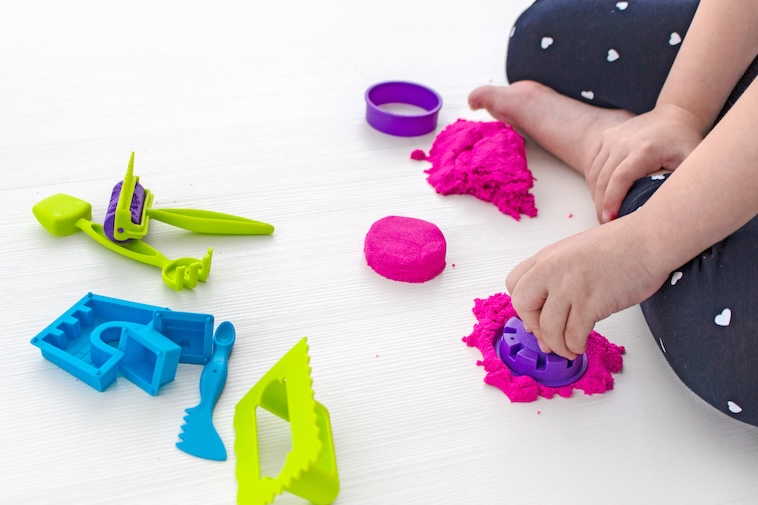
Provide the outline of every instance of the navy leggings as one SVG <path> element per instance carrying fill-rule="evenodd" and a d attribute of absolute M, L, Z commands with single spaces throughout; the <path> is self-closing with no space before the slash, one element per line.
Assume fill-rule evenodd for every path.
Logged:
<path fill-rule="evenodd" d="M 652 110 L 698 5 L 698 0 L 538 0 L 519 17 L 511 31 L 506 62 L 508 81 L 535 80 L 567 96 L 601 107 L 625 109 L 638 114 Z M 641 304 L 642 311 L 653 336 L 673 370 L 688 387 L 709 404 L 735 419 L 758 426 L 758 260 L 758 216 L 741 229 L 674 271 L 659 291 Z M 635 212 L 666 181 L 667 175 L 641 178 L 632 186 L 623 203 L 619 216 Z M 724 115 L 758 74 L 758 59 L 751 64 L 725 104 L 719 118 Z"/>

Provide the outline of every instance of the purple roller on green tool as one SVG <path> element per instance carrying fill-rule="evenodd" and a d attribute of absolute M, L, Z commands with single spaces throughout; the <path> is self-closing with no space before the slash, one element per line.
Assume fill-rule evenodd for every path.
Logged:
<path fill-rule="evenodd" d="M 203 234 L 226 235 L 268 235 L 273 233 L 275 227 L 266 223 L 228 214 L 204 210 L 178 208 L 174 209 L 152 209 L 154 194 L 139 183 L 139 177 L 133 175 L 134 153 L 132 153 L 124 180 L 116 184 L 112 192 L 104 223 L 104 229 L 107 236 L 115 242 L 124 242 L 134 239 L 141 239 L 146 235 L 150 218 L 181 228 Z"/>
<path fill-rule="evenodd" d="M 109 204 L 104 221 L 104 229 L 107 236 L 112 240 L 119 242 L 127 241 L 132 239 L 122 240 L 116 240 L 115 236 L 116 232 L 115 226 L 116 218 L 116 211 L 118 207 L 120 197 L 125 180 L 118 183 L 113 188 Z M 142 220 L 142 210 L 145 206 L 145 200 L 148 195 L 144 187 L 137 182 L 134 188 L 130 206 L 129 208 L 131 217 L 130 219 L 133 224 L 140 225 Z M 119 234 L 124 233 L 124 228 L 119 228 Z M 152 200 L 152 193 L 149 198 Z"/>
<path fill-rule="evenodd" d="M 506 323 L 496 339 L 495 344 L 495 349 L 498 356 L 516 376 L 526 375 L 533 378 L 539 383 L 549 387 L 561 387 L 572 383 L 580 379 L 587 369 L 588 360 L 585 354 L 578 355 L 574 360 L 569 360 L 554 353 L 545 353 L 540 350 L 536 337 L 531 333 L 526 331 L 521 320 L 516 317 L 511 317 Z"/>

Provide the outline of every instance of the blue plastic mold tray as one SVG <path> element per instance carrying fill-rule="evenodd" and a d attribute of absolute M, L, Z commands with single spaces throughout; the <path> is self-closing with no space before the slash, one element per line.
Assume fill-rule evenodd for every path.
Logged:
<path fill-rule="evenodd" d="M 156 395 L 160 386 L 174 379 L 178 362 L 206 363 L 212 353 L 213 315 L 175 312 L 165 308 L 121 300 L 89 293 L 30 341 L 41 350 L 44 357 L 99 391 L 104 391 L 116 378 L 118 372 L 152 395 Z"/>
<path fill-rule="evenodd" d="M 213 340 L 214 316 L 207 314 L 180 312 L 165 310 L 157 310 L 153 316 L 152 323 L 152 328 L 166 337 L 181 347 L 180 362 L 195 364 L 206 364 L 209 360 L 213 350 Z"/>
<path fill-rule="evenodd" d="M 122 321 L 145 325 L 152 321 L 154 312 L 162 307 L 129 302 L 88 293 L 83 298 L 40 333 L 30 342 L 40 348 L 43 356 L 47 359 L 99 391 L 104 391 L 116 378 L 117 366 L 124 353 L 112 344 L 120 342 L 122 326 L 107 325 L 100 328 L 104 323 Z"/>

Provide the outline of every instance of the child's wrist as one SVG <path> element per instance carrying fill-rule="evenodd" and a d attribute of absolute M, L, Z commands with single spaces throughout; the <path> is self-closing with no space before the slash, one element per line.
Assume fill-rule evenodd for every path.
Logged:
<path fill-rule="evenodd" d="M 687 262 L 686 253 L 680 249 L 681 243 L 676 238 L 674 234 L 661 233 L 661 227 L 658 219 L 648 215 L 644 206 L 638 210 L 615 221 L 622 226 L 619 231 L 624 237 L 630 254 L 635 256 L 653 278 L 664 279 L 672 272 Z"/>
<path fill-rule="evenodd" d="M 664 226 L 664 222 L 671 222 L 661 219 L 656 215 L 654 209 L 643 207 L 619 220 L 624 220 L 625 229 L 623 231 L 627 238 L 627 243 L 652 275 L 657 278 L 664 278 L 691 259 L 696 254 L 689 251 L 689 244 L 677 233 L 668 227 Z"/>
<path fill-rule="evenodd" d="M 661 97 L 652 112 L 666 116 L 690 129 L 699 133 L 700 135 L 705 136 L 712 126 L 714 118 L 707 117 L 701 112 L 697 111 L 695 107 L 690 107 L 672 100 L 668 100 Z"/>

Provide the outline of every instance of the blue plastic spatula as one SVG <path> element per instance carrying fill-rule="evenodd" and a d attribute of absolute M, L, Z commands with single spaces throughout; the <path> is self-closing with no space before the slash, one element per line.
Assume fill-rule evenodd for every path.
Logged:
<path fill-rule="evenodd" d="M 224 445 L 213 424 L 212 417 L 215 405 L 220 396 L 225 384 L 228 368 L 228 358 L 234 344 L 236 335 L 234 327 L 230 322 L 224 321 L 218 326 L 214 334 L 214 350 L 211 358 L 205 366 L 200 379 L 200 402 L 197 406 L 186 409 L 185 423 L 179 436 L 182 440 L 176 444 L 178 448 L 192 455 L 207 459 L 221 461 L 226 460 L 227 455 Z"/>

